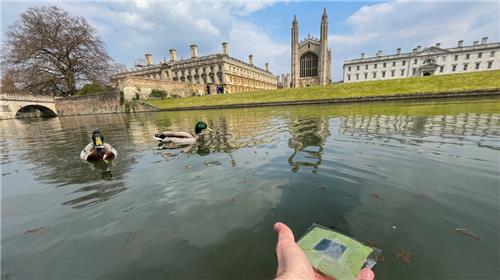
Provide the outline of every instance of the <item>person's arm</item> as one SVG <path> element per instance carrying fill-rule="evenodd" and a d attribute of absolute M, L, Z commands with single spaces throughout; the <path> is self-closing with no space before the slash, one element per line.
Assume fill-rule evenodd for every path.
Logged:
<path fill-rule="evenodd" d="M 289 279 L 333 279 L 316 271 L 315 271 L 301 248 L 296 244 L 293 233 L 290 228 L 283 223 L 279 222 L 274 225 L 274 231 L 278 234 L 278 238 L 276 248 L 276 253 L 278 264 L 276 278 L 280 280 Z M 356 280 L 374 280 L 374 274 L 372 270 L 365 268 L 360 271 Z"/>

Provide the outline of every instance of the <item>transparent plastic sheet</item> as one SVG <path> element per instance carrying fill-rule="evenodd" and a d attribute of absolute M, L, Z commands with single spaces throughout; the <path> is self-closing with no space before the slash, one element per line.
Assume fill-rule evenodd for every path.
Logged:
<path fill-rule="evenodd" d="M 382 251 L 379 249 L 367 246 L 347 236 L 317 224 L 312 224 L 297 243 L 305 253 L 314 268 L 326 275 L 330 276 L 338 280 L 349 280 L 356 279 L 357 275 L 362 268 L 372 268 L 376 265 L 378 256 L 380 256 Z"/>

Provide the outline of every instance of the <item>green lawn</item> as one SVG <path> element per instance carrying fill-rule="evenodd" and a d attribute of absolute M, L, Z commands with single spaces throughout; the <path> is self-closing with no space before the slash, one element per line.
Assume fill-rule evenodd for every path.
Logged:
<path fill-rule="evenodd" d="M 223 105 L 236 104 L 244 104 L 268 102 L 298 101 L 303 100 L 338 99 L 352 97 L 399 95 L 417 93 L 432 93 L 487 89 L 500 89 L 500 70 L 470 73 L 446 75 L 423 77 L 367 82 L 336 84 L 325 86 L 318 86 L 302 88 L 271 90 L 246 93 L 241 93 L 170 99 L 156 99 L 146 100 L 145 102 L 160 109 Z"/>

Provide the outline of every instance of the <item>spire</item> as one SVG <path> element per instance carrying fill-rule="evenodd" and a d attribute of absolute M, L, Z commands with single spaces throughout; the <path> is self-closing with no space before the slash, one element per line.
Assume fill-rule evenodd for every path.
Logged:
<path fill-rule="evenodd" d="M 329 17 L 328 16 L 326 10 L 326 8 L 324 8 L 324 13 L 323 11 L 322 19 Z"/>
<path fill-rule="evenodd" d="M 297 24 L 298 23 L 296 15 L 294 15 L 294 17 L 293 24 Z"/>

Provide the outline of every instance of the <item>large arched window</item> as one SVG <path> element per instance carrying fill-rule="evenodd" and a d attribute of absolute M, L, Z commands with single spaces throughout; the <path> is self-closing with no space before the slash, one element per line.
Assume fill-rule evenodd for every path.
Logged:
<path fill-rule="evenodd" d="M 318 75 L 318 57 L 314 54 L 310 52 L 309 52 L 300 57 L 300 77 L 313 77 Z"/>

